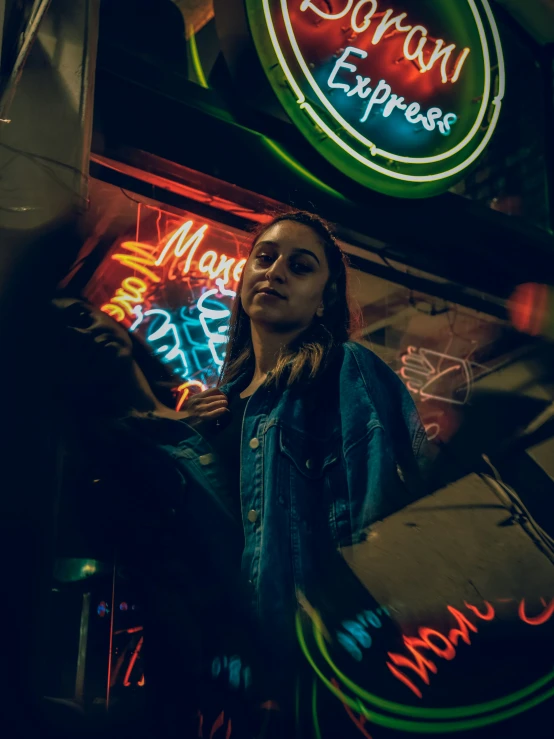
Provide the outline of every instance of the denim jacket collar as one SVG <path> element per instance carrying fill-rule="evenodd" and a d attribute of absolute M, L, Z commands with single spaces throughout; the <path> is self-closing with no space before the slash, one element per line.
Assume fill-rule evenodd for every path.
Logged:
<path fill-rule="evenodd" d="M 248 385 L 251 378 L 251 370 L 247 370 L 242 373 L 236 378 L 230 382 L 226 383 L 218 388 L 222 392 L 229 397 L 233 393 L 238 392 L 242 392 Z"/>

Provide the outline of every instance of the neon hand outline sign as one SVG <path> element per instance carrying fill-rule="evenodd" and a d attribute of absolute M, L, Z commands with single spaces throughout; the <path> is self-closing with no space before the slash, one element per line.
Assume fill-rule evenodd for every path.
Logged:
<path fill-rule="evenodd" d="M 414 394 L 418 394 L 423 402 L 430 399 L 434 399 L 456 405 L 464 405 L 471 395 L 473 378 L 470 364 L 467 360 L 432 350 L 428 349 L 409 346 L 406 354 L 401 357 L 402 367 L 399 374 L 405 382 L 408 390 Z M 457 387 L 465 387 L 465 396 L 460 400 L 446 396 L 438 390 L 440 381 L 456 372 L 461 373 L 462 379 Z M 447 362 L 446 368 L 440 371 L 436 368 Z"/>

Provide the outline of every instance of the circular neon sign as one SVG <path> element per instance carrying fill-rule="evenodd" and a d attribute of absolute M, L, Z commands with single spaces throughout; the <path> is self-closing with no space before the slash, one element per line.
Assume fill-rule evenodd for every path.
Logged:
<path fill-rule="evenodd" d="M 427 197 L 448 189 L 465 174 L 486 148 L 498 121 L 505 87 L 504 63 L 499 35 L 488 0 L 419 0 L 417 4 L 385 0 L 246 0 L 247 15 L 257 52 L 276 95 L 294 123 L 318 151 L 339 170 L 364 185 L 387 194 L 405 197 Z"/>

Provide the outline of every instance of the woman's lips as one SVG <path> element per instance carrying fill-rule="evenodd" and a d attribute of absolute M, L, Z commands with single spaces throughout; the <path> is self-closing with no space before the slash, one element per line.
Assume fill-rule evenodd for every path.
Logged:
<path fill-rule="evenodd" d="M 275 291 L 261 290 L 256 294 L 262 295 L 266 297 L 276 298 L 280 300 L 286 299 L 283 296 Z"/>

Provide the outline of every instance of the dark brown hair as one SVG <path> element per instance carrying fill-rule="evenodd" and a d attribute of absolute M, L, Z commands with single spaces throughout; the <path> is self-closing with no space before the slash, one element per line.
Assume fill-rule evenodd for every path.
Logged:
<path fill-rule="evenodd" d="M 328 224 L 318 216 L 304 211 L 281 214 L 255 232 L 250 250 L 249 257 L 260 238 L 269 228 L 279 223 L 289 221 L 307 226 L 313 230 L 323 245 L 330 275 L 323 293 L 324 317 L 315 316 L 311 326 L 283 351 L 267 383 L 278 383 L 286 377 L 286 385 L 290 386 L 300 379 L 313 380 L 327 366 L 335 349 L 347 341 L 359 322 L 359 312 L 352 308 L 348 289 L 347 260 Z M 244 310 L 240 297 L 243 285 L 243 274 L 237 287 L 237 295 L 231 312 L 228 342 L 218 386 L 229 383 L 247 369 L 254 369 L 254 357 L 249 318 Z"/>

